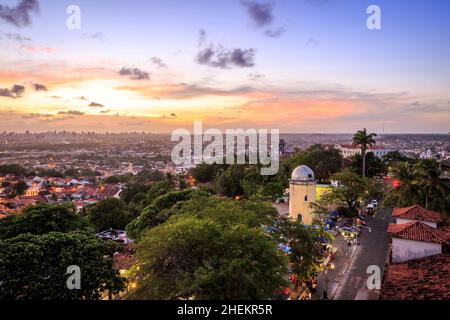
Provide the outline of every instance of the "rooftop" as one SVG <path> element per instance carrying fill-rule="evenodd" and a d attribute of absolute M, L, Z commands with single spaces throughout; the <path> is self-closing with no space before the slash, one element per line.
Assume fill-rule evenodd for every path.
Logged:
<path fill-rule="evenodd" d="M 429 222 L 433 222 L 437 223 L 441 221 L 441 218 L 439 213 L 425 209 L 418 205 L 402 208 L 395 208 L 392 215 L 393 217 L 421 221 Z"/>
<path fill-rule="evenodd" d="M 391 264 L 386 270 L 384 282 L 382 286 L 380 299 L 385 300 L 446 300 L 450 299 L 450 253 L 447 253 L 414 260 L 399 264 Z"/>
<path fill-rule="evenodd" d="M 419 241 L 440 244 L 446 243 L 448 239 L 448 234 L 442 231 L 437 230 L 423 223 L 417 221 L 404 224 L 390 224 L 387 232 L 390 237 L 394 238 L 398 238 L 408 240 Z"/>

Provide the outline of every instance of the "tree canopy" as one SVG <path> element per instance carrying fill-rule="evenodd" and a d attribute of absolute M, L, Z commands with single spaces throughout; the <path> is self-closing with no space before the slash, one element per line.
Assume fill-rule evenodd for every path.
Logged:
<path fill-rule="evenodd" d="M 183 299 L 192 298 L 201 300 L 206 299 L 222 300 L 261 299 L 271 298 L 285 283 L 284 276 L 287 271 L 286 259 L 281 256 L 273 239 L 262 231 L 259 227 L 254 228 L 244 223 L 230 222 L 242 219 L 245 215 L 243 211 L 230 211 L 230 221 L 216 211 L 203 212 L 204 218 L 197 215 L 174 215 L 168 221 L 146 232 L 139 245 L 137 252 L 140 270 L 138 274 L 139 278 L 137 290 L 132 294 L 130 298 L 149 299 Z M 216 213 L 221 217 L 217 220 Z"/>
<path fill-rule="evenodd" d="M 81 217 L 75 213 L 75 208 L 71 205 L 60 205 L 38 204 L 36 205 L 25 208 L 20 215 L 11 216 L 4 219 L 0 220 L 0 239 L 12 238 L 21 234 L 28 233 L 40 235 L 54 231 L 57 232 L 68 232 L 80 229 L 86 229 L 88 226 L 87 222 Z"/>
<path fill-rule="evenodd" d="M 115 249 L 112 242 L 101 240 L 93 235 L 80 232 L 61 233 L 52 232 L 44 235 L 39 235 L 24 234 L 17 237 L 5 240 L 0 240 L 0 300 L 93 300 L 100 299 L 103 293 L 115 294 L 124 289 L 125 281 L 112 267 L 112 254 Z M 66 274 L 68 266 L 79 266 L 81 271 L 81 290 L 68 290 L 67 285 L 67 280 L 70 275 Z"/>
<path fill-rule="evenodd" d="M 278 175 L 280 182 L 285 186 L 287 186 L 292 172 L 298 165 L 307 165 L 314 171 L 316 179 L 320 181 L 329 181 L 332 175 L 341 169 L 343 160 L 339 151 L 333 148 L 326 147 L 322 145 L 316 144 L 305 150 L 296 153 L 282 162 L 280 166 L 280 171 Z"/>
<path fill-rule="evenodd" d="M 366 176 L 370 178 L 384 174 L 386 171 L 385 162 L 384 164 L 383 160 L 375 156 L 373 152 L 368 152 L 366 155 Z M 352 170 L 359 173 L 363 171 L 363 158 L 361 154 L 357 154 L 353 157 L 351 166 Z"/>
<path fill-rule="evenodd" d="M 365 199 L 372 198 L 377 198 L 381 196 L 381 184 L 369 178 L 363 178 L 349 169 L 333 174 L 332 179 L 339 182 L 339 186 L 333 186 L 330 191 L 324 194 L 318 204 L 334 205 L 339 206 L 345 209 L 345 213 L 349 215 L 356 215 L 361 207 Z"/>
<path fill-rule="evenodd" d="M 444 178 L 444 174 L 443 165 L 434 160 L 421 160 L 414 163 L 410 162 L 398 162 L 393 168 L 392 172 L 393 176 L 399 183 L 397 187 L 388 189 L 386 195 L 385 203 L 401 207 L 405 207 L 417 204 L 432 210 L 438 211 L 448 217 L 450 210 L 450 184 L 449 180 Z"/>
<path fill-rule="evenodd" d="M 87 209 L 87 218 L 90 224 L 98 231 L 103 231 L 109 229 L 117 229 L 121 230 L 125 229 L 126 225 L 132 220 L 132 216 L 129 211 L 124 201 L 120 199 L 110 198 L 98 202 L 91 207 Z"/>

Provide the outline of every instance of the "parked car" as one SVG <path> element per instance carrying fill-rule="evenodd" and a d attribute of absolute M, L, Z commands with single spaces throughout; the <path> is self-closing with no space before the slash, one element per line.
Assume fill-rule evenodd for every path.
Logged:
<path fill-rule="evenodd" d="M 343 237 L 344 236 L 346 238 L 357 238 L 359 234 L 359 230 L 357 230 L 354 228 L 346 227 L 342 227 L 344 228 L 340 228 L 339 231 Z"/>
<path fill-rule="evenodd" d="M 371 205 L 372 203 L 376 208 L 378 205 L 378 201 L 374 199 L 374 200 L 371 201 Z"/>
<path fill-rule="evenodd" d="M 374 204 L 370 203 L 371 204 L 368 204 L 366 208 L 366 212 L 370 214 L 373 213 L 376 207 Z"/>

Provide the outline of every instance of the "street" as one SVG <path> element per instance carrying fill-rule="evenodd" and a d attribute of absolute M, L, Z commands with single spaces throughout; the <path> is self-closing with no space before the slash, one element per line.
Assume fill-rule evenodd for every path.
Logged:
<path fill-rule="evenodd" d="M 378 290 L 368 290 L 366 283 L 367 279 L 370 275 L 366 273 L 368 266 L 375 265 L 380 266 L 382 276 L 387 255 L 387 239 L 386 234 L 391 215 L 391 210 L 380 210 L 374 217 L 369 219 L 367 226 L 372 229 L 370 233 L 368 229 L 363 228 L 361 233 L 359 246 L 347 247 L 347 241 L 340 235 L 338 235 L 333 245 L 338 248 L 334 261 L 335 269 L 320 273 L 318 280 L 318 291 L 313 295 L 313 299 L 320 299 L 322 295 L 323 290 L 327 289 L 329 299 L 340 300 L 370 300 L 377 299 L 379 294 Z"/>

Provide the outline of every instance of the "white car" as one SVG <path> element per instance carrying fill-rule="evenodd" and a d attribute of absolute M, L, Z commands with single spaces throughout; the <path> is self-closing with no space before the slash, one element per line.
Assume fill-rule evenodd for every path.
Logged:
<path fill-rule="evenodd" d="M 378 205 L 378 201 L 376 200 L 372 200 L 371 204 L 373 204 L 376 208 Z"/>

